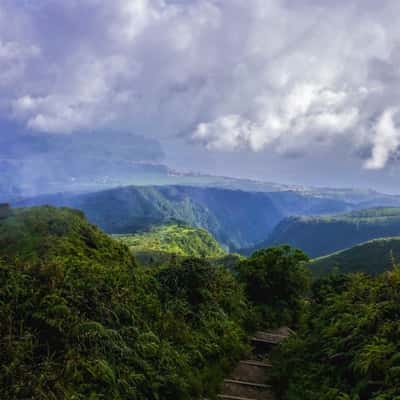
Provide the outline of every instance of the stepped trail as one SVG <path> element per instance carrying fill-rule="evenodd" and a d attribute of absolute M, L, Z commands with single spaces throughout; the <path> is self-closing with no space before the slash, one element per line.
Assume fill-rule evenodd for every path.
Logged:
<path fill-rule="evenodd" d="M 288 327 L 282 327 L 276 330 L 265 332 L 257 332 L 251 340 L 253 349 L 251 354 L 248 359 L 240 361 L 229 377 L 224 380 L 218 399 L 225 400 L 276 400 L 272 390 L 271 385 L 268 384 L 268 373 L 273 366 L 268 359 L 268 355 L 272 347 L 279 343 L 293 333 Z"/>

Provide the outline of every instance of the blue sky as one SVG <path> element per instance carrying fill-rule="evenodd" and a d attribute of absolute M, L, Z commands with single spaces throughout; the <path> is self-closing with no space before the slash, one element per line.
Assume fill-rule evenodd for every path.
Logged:
<path fill-rule="evenodd" d="M 33 0 L 3 0 L 0 4 L 0 118 L 4 126 L 19 126 L 0 135 L 70 135 L 74 137 L 108 129 L 112 132 L 128 131 L 158 140 L 164 147 L 167 163 L 177 168 L 287 182 L 322 185 L 372 187 L 397 193 L 398 153 L 400 142 L 399 82 L 400 40 L 400 1 L 346 0 L 209 0 L 177 1 L 155 0 Z"/>

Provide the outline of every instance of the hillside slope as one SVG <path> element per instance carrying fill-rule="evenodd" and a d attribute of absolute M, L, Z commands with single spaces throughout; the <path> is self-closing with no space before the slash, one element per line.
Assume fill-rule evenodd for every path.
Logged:
<path fill-rule="evenodd" d="M 291 217 L 283 220 L 274 230 L 266 241 L 259 244 L 257 248 L 266 247 L 279 244 L 288 244 L 299 248 L 306 252 L 310 257 L 317 257 L 354 246 L 355 245 L 372 239 L 384 237 L 392 237 L 400 235 L 400 208 L 373 208 L 365 210 L 357 211 L 346 214 L 331 216 L 305 217 Z"/>
<path fill-rule="evenodd" d="M 0 259 L 6 262 L 30 263 L 31 264 L 40 263 L 52 265 L 56 268 L 63 268 L 70 263 L 99 263 L 109 265 L 110 269 L 125 266 L 133 269 L 135 265 L 133 257 L 124 245 L 113 240 L 102 232 L 95 226 L 90 224 L 86 221 L 82 212 L 66 208 L 58 209 L 51 207 L 42 207 L 38 208 L 11 210 L 11 217 L 0 219 Z"/>
<path fill-rule="evenodd" d="M 194 398 L 212 398 L 225 368 L 229 368 L 244 350 L 244 320 L 247 310 L 246 301 L 242 289 L 229 272 L 211 265 L 206 261 L 192 258 L 161 269 L 145 270 L 136 264 L 128 248 L 87 222 L 82 213 L 68 209 L 42 208 L 15 210 L 13 214 L 0 220 L 0 399 L 33 399 L 48 400 L 59 399 L 182 400 Z"/>
<path fill-rule="evenodd" d="M 90 221 L 96 224 L 109 233 L 120 234 L 132 233 L 147 229 L 153 225 L 161 225 L 172 220 L 178 220 L 192 226 L 206 229 L 221 243 L 233 249 L 251 246 L 265 239 L 276 225 L 286 216 L 296 214 L 305 215 L 342 212 L 350 209 L 347 203 L 335 200 L 305 196 L 292 192 L 267 193 L 247 192 L 236 190 L 182 186 L 172 186 L 142 187 L 128 186 L 100 192 L 84 194 L 60 194 L 29 199 L 15 204 L 17 206 L 27 206 L 49 204 L 60 206 L 68 206 L 83 210 Z"/>
<path fill-rule="evenodd" d="M 317 258 L 311 261 L 309 265 L 315 275 L 319 276 L 327 274 L 337 269 L 339 271 L 344 273 L 363 272 L 375 275 L 382 273 L 392 268 L 393 263 L 397 263 L 400 259 L 400 237 L 388 238 L 375 239 L 355 246 L 348 249 Z"/>

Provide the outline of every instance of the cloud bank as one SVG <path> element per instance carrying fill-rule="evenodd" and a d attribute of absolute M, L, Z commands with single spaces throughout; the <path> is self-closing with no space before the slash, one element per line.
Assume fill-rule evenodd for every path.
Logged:
<path fill-rule="evenodd" d="M 400 3 L 395 0 L 324 1 L 320 0 L 112 0 L 70 0 L 66 2 L 51 0 L 23 1 L 4 0 L 0 4 L 0 114 L 2 118 L 17 120 L 34 133 L 74 134 L 109 127 L 129 127 L 135 131 L 161 138 L 177 135 L 212 150 L 225 151 L 270 149 L 279 154 L 305 154 L 339 144 L 344 151 L 367 155 L 360 162 L 368 169 L 381 169 L 396 156 L 400 143 L 399 117 L 400 83 L 400 26 L 397 21 L 400 14 Z"/>

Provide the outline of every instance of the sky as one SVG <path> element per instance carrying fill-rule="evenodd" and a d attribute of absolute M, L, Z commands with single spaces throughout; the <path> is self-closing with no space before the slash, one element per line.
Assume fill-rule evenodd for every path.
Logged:
<path fill-rule="evenodd" d="M 110 131 L 110 135 L 128 131 L 160 142 L 164 150 L 166 163 L 175 168 L 224 175 L 310 185 L 368 187 L 398 193 L 400 130 L 400 27 L 398 21 L 400 2 L 396 0 L 185 0 L 1 0 L 0 5 L 0 125 L 19 126 L 14 130 L 0 131 L 0 135 L 20 135 L 22 142 L 27 135 L 68 135 L 74 138 L 90 133 Z"/>

